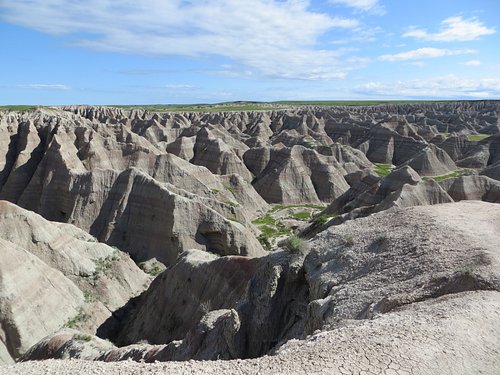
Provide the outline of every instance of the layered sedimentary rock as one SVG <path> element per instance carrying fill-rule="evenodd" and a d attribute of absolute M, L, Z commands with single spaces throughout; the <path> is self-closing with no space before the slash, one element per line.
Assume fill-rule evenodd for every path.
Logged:
<path fill-rule="evenodd" d="M 0 332 L 2 339 L 1 359 L 5 362 L 17 358 L 33 344 L 48 334 L 52 333 L 67 324 L 77 326 L 88 333 L 95 333 L 96 328 L 111 317 L 111 312 L 125 304 L 131 298 L 143 291 L 150 281 L 148 275 L 141 271 L 127 255 L 104 244 L 99 243 L 91 236 L 72 225 L 49 222 L 38 215 L 5 201 L 0 201 L 0 244 L 2 257 L 0 263 Z"/>
<path fill-rule="evenodd" d="M 269 154 L 269 159 L 265 163 L 259 154 L 255 162 L 252 157 L 260 151 L 253 152 L 254 155 L 247 155 L 248 165 L 257 165 L 251 169 L 256 176 L 253 186 L 267 202 L 290 204 L 327 202 L 331 201 L 349 188 L 343 177 L 346 172 L 334 157 L 319 154 L 313 150 L 307 149 L 301 146 L 294 146 L 291 148 L 271 149 L 268 154 L 264 151 L 264 157 Z M 261 171 L 263 163 L 265 166 Z"/>
<path fill-rule="evenodd" d="M 368 172 L 356 177 L 350 189 L 330 204 L 319 216 L 323 215 L 336 216 L 326 225 L 337 225 L 345 221 L 367 216 L 373 213 L 383 211 L 395 207 L 401 208 L 415 206 L 453 202 L 453 200 L 441 186 L 432 179 L 424 180 L 408 165 L 394 170 L 387 176 L 382 178 Z M 314 223 L 311 227 L 304 230 L 303 234 L 309 237 L 317 233 L 322 229 Z"/>
<path fill-rule="evenodd" d="M 427 333 L 422 336 L 414 332 L 415 348 L 423 348 L 430 335 L 434 346 L 446 348 L 450 337 L 460 337 L 470 329 L 470 324 L 480 324 L 473 310 L 477 303 L 485 307 L 483 319 L 489 326 L 499 319 L 494 309 L 488 308 L 496 303 L 500 289 L 498 270 L 499 259 L 497 226 L 500 222 L 498 205 L 484 202 L 466 202 L 399 209 L 348 222 L 341 226 L 330 228 L 316 236 L 310 243 L 310 252 L 303 254 L 274 253 L 258 260 L 248 282 L 247 290 L 233 307 L 207 312 L 182 340 L 158 345 L 138 344 L 120 348 L 104 348 L 89 358 L 105 360 L 141 359 L 146 361 L 195 358 L 199 359 L 249 357 L 261 355 L 285 343 L 276 353 L 285 353 L 296 345 L 312 345 L 323 334 L 333 338 L 356 337 L 362 332 L 379 332 L 380 340 L 395 338 L 381 327 L 395 326 L 399 332 L 410 332 L 404 321 L 411 320 L 413 329 Z M 49 341 L 58 339 L 60 348 L 75 342 L 74 335 L 62 333 L 39 343 L 25 359 L 44 358 Z M 205 294 L 203 288 L 194 288 L 194 297 L 189 288 L 173 283 L 172 289 L 180 299 L 184 293 L 187 309 L 197 305 L 192 300 Z M 479 329 L 486 340 L 479 344 L 488 354 L 483 360 L 492 361 L 491 355 L 498 346 L 494 331 Z M 195 269 L 200 266 L 206 270 L 205 279 L 211 279 L 211 272 L 219 273 L 220 269 L 209 265 L 221 259 L 193 259 L 191 253 L 186 260 Z M 454 327 L 454 331 L 432 330 L 428 318 L 445 313 L 447 324 Z M 332 331 L 318 334 L 316 339 L 304 342 L 288 341 L 293 338 L 304 338 L 318 329 Z M 380 348 L 369 344 L 364 355 L 375 358 Z M 149 293 L 168 287 L 169 283 L 157 283 L 151 286 Z M 181 273 L 173 269 L 164 271 L 164 280 Z M 441 368 L 454 354 L 445 355 L 435 365 Z M 152 293 L 148 296 L 153 300 L 161 295 Z M 156 317 L 154 310 L 143 310 Z M 390 352 L 401 350 L 391 346 Z M 424 310 L 427 324 L 422 321 Z M 149 320 L 143 315 L 145 324 Z M 409 357 L 418 358 L 415 353 Z"/>

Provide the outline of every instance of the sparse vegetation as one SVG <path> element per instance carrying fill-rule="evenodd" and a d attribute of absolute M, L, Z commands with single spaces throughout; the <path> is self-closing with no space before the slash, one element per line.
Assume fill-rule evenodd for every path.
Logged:
<path fill-rule="evenodd" d="M 232 207 L 237 207 L 239 204 L 233 201 L 224 201 L 223 203 Z"/>
<path fill-rule="evenodd" d="M 21 112 L 32 111 L 36 110 L 38 107 L 39 106 L 29 105 L 9 105 L 5 106 L 0 106 L 0 110 L 5 110 Z"/>
<path fill-rule="evenodd" d="M 306 221 L 310 219 L 310 212 L 306 211 L 302 211 L 300 212 L 299 212 L 291 214 L 291 217 L 298 220 Z"/>
<path fill-rule="evenodd" d="M 94 295 L 91 290 L 86 289 L 83 291 L 84 297 L 86 302 L 89 303 L 96 301 L 96 297 Z"/>
<path fill-rule="evenodd" d="M 76 328 L 79 324 L 80 323 L 84 321 L 88 318 L 88 315 L 84 312 L 83 308 L 80 308 L 77 315 L 68 321 L 65 325 L 66 327 L 71 328 Z"/>
<path fill-rule="evenodd" d="M 335 217 L 337 215 L 331 214 L 323 214 L 318 216 L 314 219 L 313 223 L 318 226 L 323 225 L 328 222 L 331 218 Z"/>
<path fill-rule="evenodd" d="M 394 166 L 391 164 L 376 163 L 375 166 L 375 173 L 377 173 L 380 177 L 384 177 L 390 174 Z"/>
<path fill-rule="evenodd" d="M 273 206 L 271 210 L 268 212 L 273 213 L 283 210 L 283 209 L 298 208 L 309 208 L 318 210 L 322 210 L 326 207 L 320 205 L 310 204 L 284 205 L 278 204 L 274 206 Z"/>
<path fill-rule="evenodd" d="M 150 261 L 146 262 L 141 262 L 137 264 L 140 269 L 144 272 L 154 277 L 158 276 L 165 268 L 162 264 L 156 261 Z"/>
<path fill-rule="evenodd" d="M 254 224 L 257 225 L 273 225 L 273 227 L 276 223 L 276 221 L 270 214 L 266 214 L 266 215 L 257 219 L 251 222 Z"/>
<path fill-rule="evenodd" d="M 77 334 L 73 336 L 73 339 L 79 341 L 83 341 L 88 342 L 92 340 L 92 336 L 91 336 L 87 334 Z"/>
<path fill-rule="evenodd" d="M 236 197 L 237 199 L 236 193 L 233 187 L 229 185 L 224 185 L 224 186 L 227 190 L 231 192 L 235 199 Z"/>
<path fill-rule="evenodd" d="M 437 183 L 438 182 L 448 179 L 460 176 L 466 172 L 468 170 L 464 169 L 460 169 L 445 175 L 430 177 L 423 177 L 424 180 L 434 179 Z"/>
<path fill-rule="evenodd" d="M 469 135 L 468 138 L 469 141 L 475 141 L 477 142 L 482 140 L 491 136 L 490 134 L 477 134 L 475 135 Z"/>
<path fill-rule="evenodd" d="M 354 245 L 355 242 L 354 241 L 353 237 L 350 235 L 346 235 L 342 238 L 344 239 L 344 243 L 349 247 Z"/>
<path fill-rule="evenodd" d="M 288 237 L 285 242 L 285 248 L 289 251 L 293 253 L 296 253 L 302 250 L 304 246 L 303 241 L 300 237 L 293 235 L 289 237 Z"/>
<path fill-rule="evenodd" d="M 114 262 L 120 260 L 120 250 L 116 248 L 115 247 L 115 251 L 109 256 L 105 258 L 101 258 L 94 260 L 96 267 L 93 274 L 91 276 L 94 281 L 97 280 L 111 269 Z"/>

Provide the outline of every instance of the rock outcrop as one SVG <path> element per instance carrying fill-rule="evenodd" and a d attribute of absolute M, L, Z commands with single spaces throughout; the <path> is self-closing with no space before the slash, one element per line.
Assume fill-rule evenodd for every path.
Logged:
<path fill-rule="evenodd" d="M 321 233 L 310 242 L 310 252 L 306 254 L 289 254 L 278 252 L 257 260 L 257 266 L 248 282 L 247 291 L 233 308 L 210 311 L 181 340 L 159 345 L 138 344 L 100 351 L 92 358 L 103 360 L 122 360 L 128 358 L 147 361 L 196 358 L 200 359 L 254 357 L 267 353 L 274 348 L 278 356 L 308 347 L 328 336 L 330 344 L 342 348 L 357 342 L 369 332 L 387 344 L 391 351 L 409 353 L 410 348 L 424 348 L 430 337 L 434 345 L 448 347 L 450 337 L 463 337 L 473 323 L 480 325 L 482 319 L 488 327 L 497 326 L 498 316 L 495 308 L 500 290 L 498 267 L 500 263 L 497 226 L 500 222 L 500 212 L 496 204 L 475 201 L 398 209 L 349 222 Z M 496 362 L 492 353 L 499 347 L 494 338 L 496 329 L 478 328 L 486 342 L 479 343 L 486 364 Z M 64 332 L 43 341 L 31 351 L 36 354 L 24 358 L 42 358 L 49 348 L 47 342 L 56 340 L 62 348 L 74 341 L 74 335 L 63 341 Z M 393 340 L 401 341 L 396 334 L 413 330 L 420 332 L 411 336 L 414 340 L 410 346 L 388 345 Z M 370 341 L 362 354 L 372 359 L 380 355 L 379 347 Z M 442 316 L 450 330 L 439 329 L 429 323 L 436 316 Z M 216 272 L 219 268 L 209 265 L 221 259 L 204 260 L 200 263 L 204 269 Z M 447 366 L 454 354 L 444 354 L 435 366 Z M 169 287 L 167 282 L 157 282 L 152 289 Z M 345 361 L 344 352 L 335 353 L 336 361 Z M 164 281 L 177 272 L 165 270 Z M 187 289 L 177 297 L 192 295 Z M 306 341 L 289 340 L 302 338 L 313 333 Z M 179 294 L 179 283 L 170 287 Z M 195 298 L 206 292 L 195 289 Z M 347 362 L 351 368 L 365 365 Z M 420 358 L 417 350 L 409 358 Z M 384 331 L 388 327 L 395 327 L 391 333 Z M 480 305 L 483 316 L 475 308 Z M 412 369 L 416 364 L 404 363 Z M 189 262 L 196 265 L 198 257 Z M 468 357 L 466 350 L 459 355 Z M 207 271 L 206 279 L 213 277 Z M 191 253 L 187 258 L 201 253 Z M 186 298 L 187 307 L 192 302 Z M 386 353 L 380 359 L 387 360 Z"/>
<path fill-rule="evenodd" d="M 38 215 L 5 201 L 0 201 L 0 243 L 2 256 L 0 263 L 0 334 L 2 338 L 0 353 L 3 361 L 10 361 L 20 356 L 32 345 L 48 334 L 53 333 L 65 325 L 78 327 L 88 333 L 95 333 L 97 327 L 110 318 L 112 312 L 125 304 L 133 297 L 143 291 L 150 281 L 150 277 L 140 270 L 125 253 L 98 242 L 91 236 L 72 225 L 49 222 Z"/>

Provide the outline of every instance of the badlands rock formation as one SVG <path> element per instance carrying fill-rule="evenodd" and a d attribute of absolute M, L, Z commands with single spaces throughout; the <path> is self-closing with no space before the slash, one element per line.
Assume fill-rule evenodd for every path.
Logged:
<path fill-rule="evenodd" d="M 150 278 L 134 264 L 128 255 L 99 242 L 87 233 L 69 224 L 49 222 L 38 215 L 5 201 L 0 201 L 0 245 L 2 257 L 0 261 L 0 359 L 4 362 L 10 362 L 25 352 L 28 348 L 41 339 L 66 325 L 80 328 L 84 333 L 95 333 L 97 328 L 105 321 L 111 319 L 111 313 L 125 304 L 149 285 Z"/>
<path fill-rule="evenodd" d="M 157 113 L 136 109 L 85 106 L 38 109 L 26 112 L 0 111 L 0 252 L 0 360 L 68 359 L 124 361 L 230 360 L 203 365 L 196 362 L 165 365 L 165 371 L 252 371 L 255 365 L 264 373 L 314 371 L 332 372 L 395 371 L 410 373 L 497 373 L 499 338 L 500 242 L 500 139 L 497 101 L 359 107 L 297 107 L 284 110 L 210 113 Z M 30 369 L 24 364 L 0 369 L 0 374 Z M 152 370 L 161 365 L 130 365 L 130 369 Z M 50 371 L 58 362 L 48 362 L 37 369 Z M 477 332 L 477 341 L 468 338 L 470 330 Z"/>
<path fill-rule="evenodd" d="M 321 233 L 310 242 L 310 251 L 306 254 L 290 254 L 279 252 L 251 262 L 258 263 L 244 269 L 252 274 L 246 292 L 235 292 L 223 307 L 219 301 L 182 339 L 162 345 L 137 344 L 120 348 L 110 348 L 109 344 L 96 338 L 83 342 L 75 331 L 64 331 L 46 338 L 31 349 L 22 359 L 64 358 L 70 354 L 78 358 L 112 361 L 130 358 L 149 361 L 164 360 L 235 358 L 256 357 L 267 353 L 278 344 L 277 356 L 261 360 L 273 366 L 283 357 L 301 365 L 300 355 L 306 354 L 333 369 L 344 368 L 347 372 L 372 371 L 378 373 L 392 364 L 395 370 L 419 373 L 433 370 L 439 373 L 493 372 L 500 364 L 498 357 L 494 353 L 500 349 L 498 325 L 500 296 L 500 264 L 499 239 L 500 211 L 495 204 L 474 201 L 392 210 L 349 222 Z M 207 292 L 202 286 L 212 279 L 216 285 L 227 285 L 227 280 L 219 275 L 230 274 L 229 260 L 221 264 L 220 259 L 202 259 L 199 254 L 187 254 L 176 267 L 165 271 L 150 287 L 125 330 L 144 325 L 144 337 L 156 342 L 171 340 L 177 334 L 155 321 L 164 307 L 152 304 L 158 297 L 158 291 L 166 291 L 172 276 L 182 274 L 188 263 L 193 268 L 192 281 L 196 287 L 176 284 L 172 288 L 187 309 L 196 309 Z M 471 331 L 478 332 L 475 340 L 466 339 Z M 206 271 L 197 273 L 198 267 Z"/>

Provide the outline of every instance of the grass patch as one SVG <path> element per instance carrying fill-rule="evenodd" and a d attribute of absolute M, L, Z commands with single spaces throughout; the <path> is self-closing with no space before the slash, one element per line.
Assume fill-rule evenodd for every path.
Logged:
<path fill-rule="evenodd" d="M 336 216 L 335 214 L 322 214 L 315 218 L 313 222 L 314 224 L 319 226 L 322 225 L 326 224 L 330 219 Z"/>
<path fill-rule="evenodd" d="M 477 142 L 482 140 L 491 136 L 490 134 L 476 134 L 474 135 L 469 135 L 468 138 L 469 141 L 475 141 Z"/>
<path fill-rule="evenodd" d="M 228 185 L 224 185 L 224 186 L 227 190 L 231 192 L 234 197 L 235 198 L 237 199 L 236 193 L 234 189 L 233 187 L 232 189 L 232 187 Z"/>
<path fill-rule="evenodd" d="M 87 334 L 77 334 L 73 336 L 74 341 L 75 340 L 88 342 L 92 340 L 92 336 L 91 336 Z"/>
<path fill-rule="evenodd" d="M 423 180 L 427 180 L 432 179 L 438 182 L 448 179 L 460 176 L 466 172 L 466 170 L 465 169 L 461 169 L 445 175 L 430 177 L 423 177 Z"/>
<path fill-rule="evenodd" d="M 294 205 L 284 205 L 278 204 L 274 206 L 273 206 L 271 210 L 268 212 L 273 213 L 283 210 L 283 209 L 296 208 L 309 208 L 313 209 L 322 210 L 326 207 L 324 206 L 312 204 Z"/>
<path fill-rule="evenodd" d="M 296 253 L 303 249 L 303 240 L 297 236 L 293 235 L 289 237 L 288 237 L 285 242 L 285 248 L 289 251 L 293 253 Z"/>
<path fill-rule="evenodd" d="M 257 219 L 251 222 L 254 224 L 257 225 L 270 225 L 274 226 L 276 225 L 276 221 L 270 214 L 266 214 L 266 215 Z"/>
<path fill-rule="evenodd" d="M 380 177 L 384 177 L 390 174 L 394 166 L 391 164 L 376 163 L 375 166 L 375 173 L 377 173 Z"/>
<path fill-rule="evenodd" d="M 83 291 L 84 296 L 85 300 L 85 302 L 90 303 L 96 301 L 96 298 L 92 292 L 92 291 L 86 289 L 86 290 Z"/>
<path fill-rule="evenodd" d="M 80 308 L 77 315 L 68 321 L 65 325 L 66 327 L 71 328 L 76 328 L 78 324 L 84 321 L 88 318 L 88 316 L 83 310 L 83 308 Z"/>
<path fill-rule="evenodd" d="M 223 203 L 232 207 L 237 207 L 239 204 L 235 202 L 231 201 L 224 201 Z"/>
<path fill-rule="evenodd" d="M 93 274 L 91 276 L 94 281 L 98 279 L 105 274 L 109 273 L 108 272 L 112 267 L 113 263 L 119 260 L 120 260 L 120 250 L 119 250 L 115 248 L 115 251 L 109 256 L 105 258 L 99 258 L 101 259 L 94 260 L 96 267 Z"/>
<path fill-rule="evenodd" d="M 140 269 L 144 272 L 154 277 L 158 276 L 159 274 L 165 270 L 165 267 L 161 265 L 162 264 L 156 261 L 157 262 L 141 262 L 137 264 Z"/>
<path fill-rule="evenodd" d="M 5 106 L 0 106 L 0 110 L 5 110 L 21 112 L 32 111 L 36 110 L 38 108 L 37 106 L 29 105 L 9 105 Z"/>
<path fill-rule="evenodd" d="M 300 211 L 302 212 L 293 213 L 291 216 L 292 218 L 303 221 L 306 221 L 310 219 L 310 212 L 306 211 Z"/>

